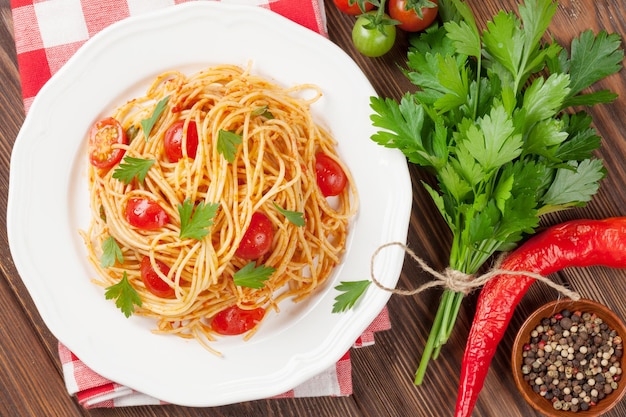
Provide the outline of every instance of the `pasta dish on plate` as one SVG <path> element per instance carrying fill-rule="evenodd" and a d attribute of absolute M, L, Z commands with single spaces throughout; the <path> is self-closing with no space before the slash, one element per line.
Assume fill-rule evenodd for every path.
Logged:
<path fill-rule="evenodd" d="M 276 310 L 283 299 L 303 300 L 326 282 L 344 254 L 350 221 L 358 207 L 358 194 L 349 170 L 340 159 L 332 135 L 314 121 L 309 107 L 323 95 L 318 87 L 306 84 L 286 89 L 235 65 L 220 65 L 188 75 L 173 70 L 157 76 L 145 94 L 120 105 L 111 115 L 93 124 L 88 139 L 91 222 L 89 228 L 81 232 L 91 261 L 99 276 L 93 280 L 104 288 L 106 297 L 113 300 L 126 316 L 136 314 L 156 319 L 155 332 L 196 339 L 211 351 L 210 342 L 220 335 L 252 334 L 269 310 Z"/>

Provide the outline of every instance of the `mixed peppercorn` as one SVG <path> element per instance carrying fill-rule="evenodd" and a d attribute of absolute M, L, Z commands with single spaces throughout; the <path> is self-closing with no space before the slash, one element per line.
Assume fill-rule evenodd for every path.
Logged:
<path fill-rule="evenodd" d="M 622 374 L 620 362 L 623 354 L 623 342 L 621 337 L 593 312 L 570 311 L 566 309 L 544 319 L 532 330 L 529 342 L 524 345 L 522 372 L 526 381 L 532 386 L 533 390 L 550 401 L 556 410 L 586 411 L 616 389 Z"/>

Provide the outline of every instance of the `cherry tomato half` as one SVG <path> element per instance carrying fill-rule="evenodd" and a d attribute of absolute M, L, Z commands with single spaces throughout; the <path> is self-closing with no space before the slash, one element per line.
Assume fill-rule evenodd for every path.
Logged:
<path fill-rule="evenodd" d="M 317 152 L 316 157 L 315 166 L 317 183 L 320 190 L 325 197 L 338 195 L 343 191 L 347 183 L 347 177 L 341 166 L 338 163 L 323 152 Z"/>
<path fill-rule="evenodd" d="M 145 256 L 141 261 L 140 268 L 141 279 L 148 290 L 155 295 L 162 298 L 173 298 L 175 295 L 175 290 L 166 283 L 157 273 L 153 267 L 149 256 Z M 157 266 L 161 273 L 165 275 L 169 273 L 170 268 L 165 264 L 159 260 L 155 260 Z"/>
<path fill-rule="evenodd" d="M 402 22 L 397 26 L 401 29 L 408 32 L 416 32 L 424 30 L 433 23 L 438 14 L 438 7 L 424 7 L 420 5 L 427 3 L 428 0 L 391 0 L 389 4 L 389 13 L 391 18 Z M 416 7 L 421 8 L 422 18 L 416 12 Z M 437 4 L 437 0 L 430 0 L 433 3 Z"/>
<path fill-rule="evenodd" d="M 266 215 L 260 212 L 256 212 L 252 215 L 250 223 L 235 253 L 239 257 L 250 260 L 257 259 L 270 251 L 272 246 L 274 232 L 272 223 Z"/>
<path fill-rule="evenodd" d="M 250 310 L 244 310 L 235 305 L 219 312 L 213 318 L 211 322 L 211 326 L 214 331 L 223 335 L 238 335 L 246 332 L 254 328 L 261 320 L 264 316 L 265 312 L 264 308 L 257 308 Z"/>
<path fill-rule="evenodd" d="M 354 25 L 352 33 L 352 40 L 357 50 L 362 54 L 369 57 L 378 57 L 383 55 L 389 51 L 394 44 L 396 36 L 396 27 L 392 24 L 380 24 L 372 28 L 366 28 L 371 22 L 371 17 L 376 15 L 376 11 L 371 11 L 358 17 Z M 384 15 L 383 19 L 389 19 L 389 16 Z"/>
<path fill-rule="evenodd" d="M 94 167 L 102 169 L 108 169 L 120 162 L 126 150 L 120 148 L 114 147 L 115 144 L 127 144 L 126 133 L 119 122 L 115 118 L 109 117 L 95 123 L 92 127 L 89 134 L 89 154 L 90 162 Z"/>
<path fill-rule="evenodd" d="M 169 217 L 163 208 L 156 202 L 147 198 L 133 197 L 128 200 L 125 212 L 126 220 L 133 226 L 145 230 L 154 230 L 162 227 L 169 222 Z"/>
<path fill-rule="evenodd" d="M 359 15 L 363 12 L 356 1 L 351 5 L 349 4 L 350 0 L 333 0 L 336 7 L 342 12 L 351 15 Z M 374 6 L 372 3 L 366 2 L 364 4 L 365 8 L 365 12 L 372 10 Z"/>
<path fill-rule="evenodd" d="M 182 149 L 184 121 L 181 120 L 171 125 L 165 133 L 164 142 L 165 153 L 170 162 L 176 162 L 183 157 Z M 196 155 L 198 144 L 198 136 L 196 124 L 194 121 L 190 121 L 187 128 L 186 137 L 186 152 L 188 157 L 193 159 Z"/>

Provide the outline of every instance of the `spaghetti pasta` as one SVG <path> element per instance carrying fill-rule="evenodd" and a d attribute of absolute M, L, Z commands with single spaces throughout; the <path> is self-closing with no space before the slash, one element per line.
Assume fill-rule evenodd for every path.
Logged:
<path fill-rule="evenodd" d="M 358 208 L 358 195 L 349 171 L 337 156 L 335 139 L 312 118 L 309 106 L 323 95 L 318 87 L 308 84 L 285 89 L 237 66 L 221 65 L 189 75 L 174 71 L 159 74 L 144 96 L 129 101 L 116 109 L 111 116 L 122 126 L 126 140 L 105 142 L 119 137 L 112 130 L 101 132 L 98 140 L 90 139 L 90 152 L 100 157 L 122 152 L 125 158 L 106 168 L 90 165 L 89 174 L 92 219 L 89 229 L 83 232 L 89 259 L 100 276 L 95 282 L 108 289 L 125 278 L 142 300 L 133 313 L 157 319 L 156 332 L 197 339 L 208 348 L 218 333 L 211 322 L 217 314 L 235 306 L 242 311 L 277 309 L 283 299 L 303 300 L 322 285 L 339 262 L 345 249 L 350 219 Z M 271 224 L 271 248 L 254 260 L 239 256 L 238 251 L 256 213 L 261 213 Z M 347 185 L 334 197 L 326 197 L 318 187 L 316 175 L 316 156 L 321 153 L 334 161 L 345 174 Z M 182 230 L 200 209 L 213 209 L 210 218 L 198 234 L 188 237 Z M 237 284 L 236 274 L 247 267 L 272 272 L 256 285 Z M 124 168 L 143 161 L 147 168 L 128 179 L 123 174 Z M 145 273 L 150 273 L 166 291 L 158 296 L 145 281 Z M 117 248 L 115 262 L 103 262 L 107 244 Z M 168 129 L 178 123 L 178 143 L 168 143 Z M 154 214 L 159 213 L 141 224 L 132 220 L 138 214 Z M 145 203 L 144 212 L 136 207 L 137 202 Z M 314 98 L 303 97 L 313 91 Z M 294 217 L 304 220 L 300 225 Z"/>

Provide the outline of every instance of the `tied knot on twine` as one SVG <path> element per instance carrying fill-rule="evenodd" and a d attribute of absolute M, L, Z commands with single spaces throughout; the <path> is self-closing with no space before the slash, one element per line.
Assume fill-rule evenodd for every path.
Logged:
<path fill-rule="evenodd" d="M 499 275 L 504 275 L 527 276 L 535 279 L 556 290 L 565 296 L 573 300 L 580 300 L 580 295 L 562 285 L 555 283 L 548 278 L 542 275 L 528 271 L 516 271 L 501 269 L 500 266 L 505 254 L 499 257 L 494 267 L 487 272 L 479 275 L 473 274 L 467 274 L 449 267 L 442 272 L 439 272 L 430 267 L 426 262 L 407 246 L 400 242 L 389 242 L 378 247 L 372 256 L 371 261 L 371 278 L 375 285 L 381 289 L 395 294 L 404 295 L 414 295 L 434 287 L 440 287 L 467 295 L 476 289 L 483 286 L 491 279 Z M 390 246 L 399 246 L 415 261 L 416 261 L 423 270 L 431 275 L 433 279 L 414 289 L 410 290 L 400 289 L 388 287 L 382 284 L 376 277 L 374 271 L 375 259 L 381 251 Z"/>

